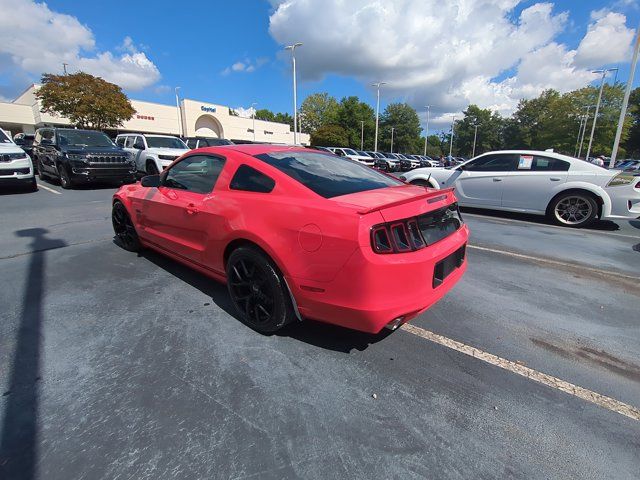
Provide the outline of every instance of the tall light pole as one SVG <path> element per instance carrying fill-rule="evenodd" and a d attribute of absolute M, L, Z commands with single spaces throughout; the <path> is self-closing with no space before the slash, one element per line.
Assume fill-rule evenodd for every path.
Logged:
<path fill-rule="evenodd" d="M 472 154 L 472 158 L 476 157 L 475 156 L 476 143 L 478 126 L 479 126 L 478 124 L 474 124 L 474 136 Z"/>
<path fill-rule="evenodd" d="M 585 160 L 589 162 L 589 157 L 591 150 L 598 115 L 602 96 L 606 74 L 611 71 L 617 70 L 617 68 L 613 69 L 608 69 L 596 70 L 591 73 L 602 73 L 601 84 L 599 89 L 599 93 L 596 105 L 589 142 L 586 154 Z"/>
<path fill-rule="evenodd" d="M 300 46 L 302 46 L 302 42 L 298 42 L 291 45 L 285 47 L 286 50 L 290 50 L 292 59 L 293 81 L 293 91 L 294 113 L 294 144 L 297 145 L 297 129 L 298 131 L 297 122 L 297 85 L 296 70 L 295 49 Z"/>
<path fill-rule="evenodd" d="M 395 128 L 393 126 L 391 129 L 391 141 L 390 152 L 393 153 L 393 149 L 394 133 Z"/>
<path fill-rule="evenodd" d="M 577 158 L 581 157 L 582 148 L 584 143 L 584 139 L 588 122 L 589 115 L 589 111 L 592 106 L 593 105 L 590 105 L 586 107 L 586 113 L 584 117 L 584 124 L 582 128 L 582 131 L 580 143 L 578 151 L 578 155 Z"/>
<path fill-rule="evenodd" d="M 426 157 L 427 153 L 427 146 L 429 130 L 430 110 L 430 105 L 424 106 L 427 110 L 427 115 L 426 128 L 425 135 L 424 154 Z"/>
<path fill-rule="evenodd" d="M 609 164 L 609 168 L 614 168 L 622 132 L 626 115 L 630 95 L 634 78 L 635 71 L 637 64 L 640 47 L 640 27 L 636 33 L 636 42 L 632 59 L 629 75 L 622 106 L 615 138 L 610 161 Z"/>
<path fill-rule="evenodd" d="M 364 131 L 364 121 L 360 121 L 361 125 L 361 150 L 363 150 Z"/>
<path fill-rule="evenodd" d="M 256 141 L 256 137 L 255 120 L 255 114 L 256 112 L 255 107 L 257 104 L 257 102 L 253 102 L 251 105 L 252 110 L 253 128 L 253 138 L 254 142 Z"/>
<path fill-rule="evenodd" d="M 377 152 L 378 141 L 379 119 L 380 94 L 380 86 L 387 84 L 384 82 L 377 82 L 370 85 L 377 87 L 377 92 L 376 115 L 376 124 L 375 129 L 374 148 L 374 152 Z"/>
<path fill-rule="evenodd" d="M 184 137 L 183 125 L 182 118 L 182 114 L 179 101 L 179 95 L 178 91 L 182 88 L 178 86 L 179 87 L 175 87 L 176 106 L 178 114 L 178 122 L 179 126 L 178 133 L 180 136 Z"/>
<path fill-rule="evenodd" d="M 452 145 L 454 133 L 455 117 L 455 115 L 452 115 L 451 133 L 450 142 L 449 159 L 451 159 L 452 155 Z"/>

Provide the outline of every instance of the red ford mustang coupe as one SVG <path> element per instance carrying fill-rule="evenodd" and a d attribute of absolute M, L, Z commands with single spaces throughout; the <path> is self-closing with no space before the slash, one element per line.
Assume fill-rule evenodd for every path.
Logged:
<path fill-rule="evenodd" d="M 407 184 L 356 162 L 318 151 L 296 147 L 268 145 L 233 145 L 194 150 L 181 157 L 160 174 L 144 177 L 140 183 L 122 186 L 113 197 L 113 226 L 119 243 L 129 251 L 149 247 L 226 284 L 240 318 L 251 327 L 263 333 L 274 332 L 295 319 L 313 319 L 375 334 L 385 327 L 393 329 L 411 319 L 439 300 L 461 277 L 466 267 L 465 249 L 469 231 L 460 216 L 453 190 L 433 190 Z"/>

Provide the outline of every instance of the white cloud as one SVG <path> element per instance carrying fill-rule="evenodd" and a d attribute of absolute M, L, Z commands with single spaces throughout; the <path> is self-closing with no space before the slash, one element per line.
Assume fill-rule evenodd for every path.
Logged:
<path fill-rule="evenodd" d="M 254 107 L 245 108 L 241 107 L 237 107 L 233 109 L 236 113 L 237 113 L 239 117 L 247 118 L 251 118 L 254 114 L 256 110 Z"/>
<path fill-rule="evenodd" d="M 268 62 L 268 58 L 261 57 L 254 60 L 247 58 L 242 61 L 236 62 L 229 67 L 225 68 L 221 73 L 225 75 L 236 72 L 237 73 L 239 72 L 252 73 L 262 66 Z"/>
<path fill-rule="evenodd" d="M 160 79 L 160 74 L 156 66 L 145 54 L 140 52 L 130 37 L 126 37 L 117 49 L 123 54 L 117 55 L 111 52 L 96 52 L 93 32 L 86 26 L 81 24 L 75 17 L 53 11 L 44 3 L 36 3 L 31 0 L 0 0 L 0 56 L 10 59 L 10 65 L 5 67 L 17 76 L 25 73 L 36 79 L 43 73 L 53 73 L 62 71 L 62 62 L 67 63 L 69 72 L 81 70 L 102 77 L 127 89 L 136 90 L 152 85 Z"/>
<path fill-rule="evenodd" d="M 576 65 L 587 67 L 598 67 L 604 64 L 627 60 L 631 53 L 630 46 L 634 36 L 634 31 L 626 27 L 626 17 L 622 14 L 600 10 L 592 12 L 592 18 L 593 22 L 589 25 L 587 33 L 578 46 L 575 61 Z"/>
<path fill-rule="evenodd" d="M 518 0 L 368 0 L 333 1 L 330 6 L 326 0 L 272 0 L 274 10 L 270 18 L 270 34 L 279 44 L 304 43 L 296 52 L 298 70 L 303 80 L 318 80 L 329 74 L 355 77 L 364 83 L 380 80 L 388 83 L 382 90 L 386 98 L 404 99 L 421 111 L 423 106 L 430 103 L 435 124 L 450 122 L 450 113 L 459 112 L 471 102 L 506 113 L 512 112 L 520 99 L 537 95 L 547 87 L 565 91 L 583 86 L 593 78 L 584 64 L 578 62 L 578 52 L 555 40 L 569 23 L 569 13 L 557 11 L 552 3 L 543 2 L 531 4 L 515 15 L 515 8 L 522 2 Z M 614 43 L 599 49 L 599 64 L 624 60 L 633 34 L 625 25 L 625 15 L 602 12 L 599 18 L 594 17 L 584 41 L 602 44 L 601 40 Z"/>

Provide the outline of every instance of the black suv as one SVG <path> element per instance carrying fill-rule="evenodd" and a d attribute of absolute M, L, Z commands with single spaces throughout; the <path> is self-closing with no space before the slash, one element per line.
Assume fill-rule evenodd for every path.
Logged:
<path fill-rule="evenodd" d="M 40 178 L 52 177 L 58 179 L 62 187 L 67 189 L 79 184 L 94 182 L 108 182 L 119 183 L 136 182 L 136 169 L 135 164 L 129 153 L 118 147 L 103 133 L 98 131 L 63 128 L 46 128 L 37 129 L 33 146 L 33 161 L 37 166 Z"/>
<path fill-rule="evenodd" d="M 215 146 L 230 145 L 234 143 L 229 140 L 221 138 L 207 137 L 188 137 L 183 139 L 183 140 L 191 150 L 192 149 Z"/>

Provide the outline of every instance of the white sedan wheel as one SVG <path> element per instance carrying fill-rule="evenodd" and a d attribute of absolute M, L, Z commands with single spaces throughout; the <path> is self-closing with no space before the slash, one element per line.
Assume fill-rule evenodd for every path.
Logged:
<path fill-rule="evenodd" d="M 553 208 L 553 214 L 556 221 L 560 224 L 568 226 L 577 227 L 586 225 L 594 220 L 597 210 L 597 206 L 592 198 L 578 193 L 573 194 L 569 194 L 558 199 Z"/>

